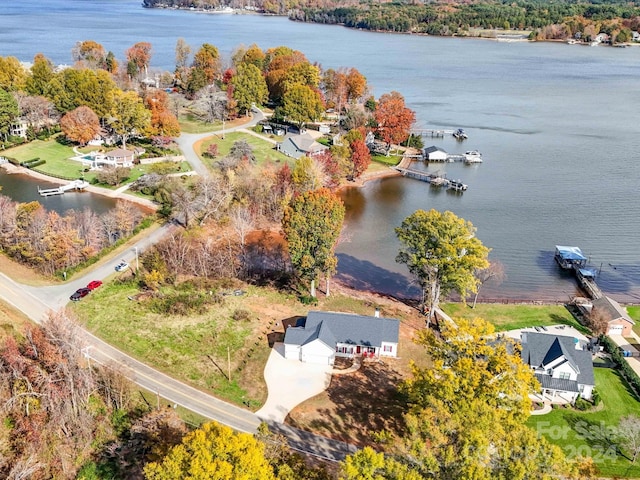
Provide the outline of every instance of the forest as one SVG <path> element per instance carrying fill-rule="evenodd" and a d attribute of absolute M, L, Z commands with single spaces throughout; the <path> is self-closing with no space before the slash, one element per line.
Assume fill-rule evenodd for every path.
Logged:
<path fill-rule="evenodd" d="M 571 1 L 550 2 L 542 0 L 496 1 L 446 2 L 404 2 L 400 1 L 378 2 L 295 0 L 288 2 L 274 2 L 270 0 L 259 0 L 253 3 L 260 12 L 272 14 L 288 15 L 291 20 L 316 23 L 339 24 L 358 29 L 446 36 L 473 36 L 475 29 L 524 31 L 533 40 L 544 40 L 577 38 L 588 42 L 599 33 L 606 33 L 619 42 L 631 41 L 630 31 L 637 31 L 640 24 L 640 9 L 638 2 L 608 1 L 581 2 Z M 144 0 L 146 7 L 171 6 L 181 8 L 215 9 L 224 6 L 243 8 L 242 2 L 223 0 L 202 0 L 198 1 L 180 0 Z"/>

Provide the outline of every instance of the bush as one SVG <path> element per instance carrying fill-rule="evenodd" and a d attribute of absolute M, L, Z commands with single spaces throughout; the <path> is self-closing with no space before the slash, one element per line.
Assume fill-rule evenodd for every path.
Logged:
<path fill-rule="evenodd" d="M 318 302 L 317 298 L 310 295 L 302 295 L 299 297 L 299 301 L 304 305 L 316 305 L 319 303 Z"/>
<path fill-rule="evenodd" d="M 579 396 L 578 396 L 576 400 L 575 399 L 574 407 L 579 410 L 581 411 L 585 411 L 591 408 L 591 403 L 584 399 Z"/>
<path fill-rule="evenodd" d="M 594 406 L 598 406 L 601 402 L 601 398 L 599 393 L 598 391 L 594 389 L 592 393 L 592 401 Z"/>
<path fill-rule="evenodd" d="M 244 309 L 239 309 L 235 310 L 232 316 L 233 320 L 238 321 L 249 321 L 250 319 L 250 313 L 248 310 Z"/>

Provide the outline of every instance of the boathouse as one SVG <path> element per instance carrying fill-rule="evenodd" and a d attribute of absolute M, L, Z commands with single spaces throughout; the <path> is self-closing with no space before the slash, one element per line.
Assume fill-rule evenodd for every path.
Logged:
<path fill-rule="evenodd" d="M 584 256 L 579 247 L 567 246 L 556 246 L 554 257 L 562 269 L 577 269 L 585 266 L 587 262 L 587 257 Z"/>
<path fill-rule="evenodd" d="M 446 151 L 436 146 L 431 146 L 424 149 L 423 153 L 425 160 L 430 161 L 438 161 L 440 162 L 447 161 L 448 155 Z"/>

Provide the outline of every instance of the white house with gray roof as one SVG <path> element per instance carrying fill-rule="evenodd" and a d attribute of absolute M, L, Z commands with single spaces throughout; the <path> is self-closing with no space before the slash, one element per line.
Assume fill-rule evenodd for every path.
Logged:
<path fill-rule="evenodd" d="M 327 149 L 327 147 L 319 143 L 308 133 L 301 134 L 287 134 L 284 138 L 282 142 L 277 144 L 277 149 L 286 155 L 295 159 L 297 159 L 303 156 L 312 156 L 322 152 Z"/>
<path fill-rule="evenodd" d="M 284 355 L 286 359 L 298 360 L 302 362 L 333 365 L 336 357 L 370 357 L 374 358 L 383 357 L 396 357 L 399 337 L 399 321 L 396 319 L 331 312 L 311 311 L 300 325 L 287 328 L 284 341 Z"/>
<path fill-rule="evenodd" d="M 595 385 L 592 356 L 591 351 L 585 350 L 577 338 L 564 336 L 541 333 L 523 332 L 521 337 L 522 345 L 522 360 L 531 367 L 542 388 L 542 397 L 553 401 L 559 397 L 574 402 L 579 395 L 585 399 L 591 399 L 593 389 Z"/>

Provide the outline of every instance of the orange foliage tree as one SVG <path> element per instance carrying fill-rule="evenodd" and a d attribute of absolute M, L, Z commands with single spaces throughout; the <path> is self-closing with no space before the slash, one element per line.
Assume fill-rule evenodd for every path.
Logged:
<path fill-rule="evenodd" d="M 64 115 L 60 121 L 60 126 L 63 132 L 68 139 L 84 145 L 98 134 L 101 129 L 98 116 L 89 107 L 81 106 Z"/>
<path fill-rule="evenodd" d="M 392 92 L 381 96 L 376 106 L 375 115 L 375 119 L 378 125 L 377 130 L 377 135 L 385 142 L 389 145 L 393 144 L 399 144 L 404 141 L 409 137 L 411 127 L 415 121 L 415 113 L 405 105 L 404 97 L 398 92 L 392 90 Z"/>

